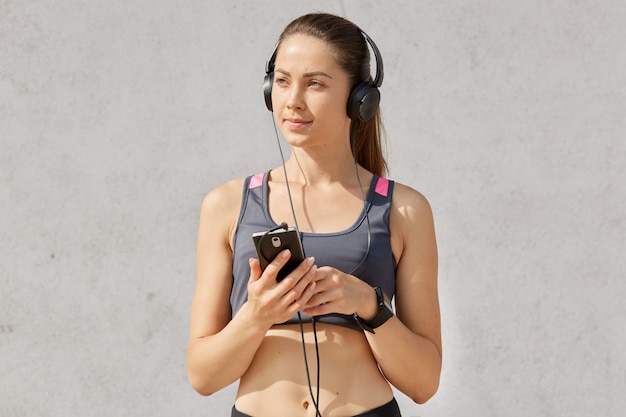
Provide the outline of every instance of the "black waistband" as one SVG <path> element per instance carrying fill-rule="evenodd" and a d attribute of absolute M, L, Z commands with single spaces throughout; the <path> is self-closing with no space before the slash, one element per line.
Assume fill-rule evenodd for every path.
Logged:
<path fill-rule="evenodd" d="M 381 406 L 376 408 L 357 415 L 352 417 L 401 417 L 401 413 L 395 397 L 391 401 Z M 243 413 L 239 411 L 233 406 L 231 414 L 231 417 L 254 417 L 247 414 Z"/>

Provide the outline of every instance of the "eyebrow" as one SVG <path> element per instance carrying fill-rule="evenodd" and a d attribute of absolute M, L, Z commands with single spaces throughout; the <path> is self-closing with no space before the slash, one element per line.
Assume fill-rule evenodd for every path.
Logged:
<path fill-rule="evenodd" d="M 323 76 L 332 79 L 332 78 L 328 73 L 321 71 L 314 71 L 312 72 L 304 73 L 302 78 L 308 78 L 318 76 Z M 275 69 L 275 72 L 279 72 L 285 75 L 290 76 L 292 75 L 287 71 L 280 69 Z"/>

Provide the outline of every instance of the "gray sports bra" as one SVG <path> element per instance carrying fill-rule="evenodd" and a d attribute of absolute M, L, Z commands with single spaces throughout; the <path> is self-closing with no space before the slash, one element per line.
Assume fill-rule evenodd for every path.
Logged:
<path fill-rule="evenodd" d="M 389 217 L 394 182 L 374 175 L 366 199 L 366 208 L 368 215 L 371 235 L 370 248 L 367 257 L 358 269 L 351 272 L 361 261 L 367 251 L 368 227 L 364 210 L 353 225 L 344 231 L 333 233 L 301 233 L 302 244 L 306 256 L 314 256 L 317 266 L 331 266 L 346 273 L 351 273 L 374 287 L 381 287 L 390 298 L 395 295 L 396 261 L 391 249 L 389 223 Z M 247 177 L 244 182 L 243 199 L 237 227 L 234 238 L 233 261 L 233 284 L 230 300 L 233 317 L 247 300 L 247 287 L 250 271 L 248 259 L 257 257 L 252 238 L 253 233 L 267 230 L 278 226 L 271 217 L 268 210 L 268 172 Z M 352 316 L 333 313 L 316 317 L 318 322 L 335 324 L 362 331 Z M 283 324 L 298 323 L 300 318 L 296 315 Z M 303 322 L 311 322 L 311 317 L 301 313 Z"/>

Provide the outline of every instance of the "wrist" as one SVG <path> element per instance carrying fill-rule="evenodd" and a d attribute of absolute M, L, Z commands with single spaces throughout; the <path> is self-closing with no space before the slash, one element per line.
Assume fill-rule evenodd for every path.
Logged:
<path fill-rule="evenodd" d="M 359 307 L 355 313 L 363 320 L 367 322 L 373 319 L 379 310 L 376 290 L 368 285 L 367 295 L 368 296 L 364 298 L 364 302 L 360 303 Z"/>
<path fill-rule="evenodd" d="M 266 321 L 261 320 L 259 315 L 255 314 L 255 310 L 247 300 L 242 306 L 233 319 L 240 319 L 243 324 L 253 333 L 265 334 L 268 330 L 272 327 L 273 323 Z"/>
<path fill-rule="evenodd" d="M 369 332 L 373 334 L 376 332 L 373 330 L 387 322 L 394 314 L 392 309 L 388 302 L 385 300 L 383 292 L 380 287 L 374 287 L 374 291 L 376 296 L 377 306 L 377 310 L 374 316 L 370 320 L 366 320 L 360 316 L 356 311 L 353 315 L 355 320 L 360 328 L 365 331 Z"/>

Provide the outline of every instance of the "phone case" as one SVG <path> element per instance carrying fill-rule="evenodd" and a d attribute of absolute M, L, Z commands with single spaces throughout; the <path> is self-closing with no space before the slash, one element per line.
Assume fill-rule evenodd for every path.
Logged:
<path fill-rule="evenodd" d="M 281 281 L 301 263 L 304 259 L 304 255 L 298 231 L 294 227 L 270 232 L 258 232 L 253 234 L 253 239 L 262 270 L 264 270 L 267 266 L 282 250 L 287 249 L 291 250 L 291 257 L 287 263 L 283 266 L 277 275 L 277 281 Z"/>

